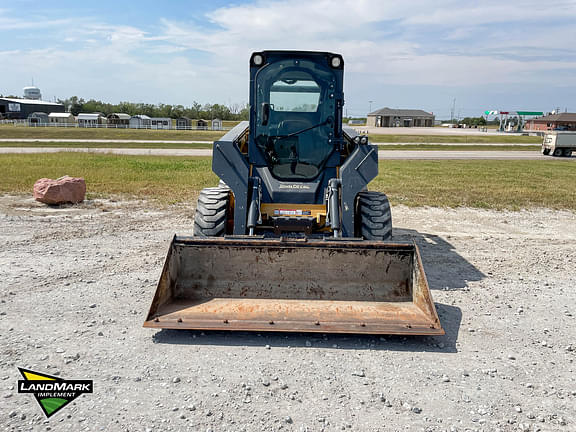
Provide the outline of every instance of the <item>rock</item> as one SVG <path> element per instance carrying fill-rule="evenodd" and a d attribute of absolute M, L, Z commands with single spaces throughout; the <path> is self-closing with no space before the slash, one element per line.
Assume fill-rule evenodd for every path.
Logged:
<path fill-rule="evenodd" d="M 365 377 L 366 375 L 365 376 L 365 371 L 363 370 L 358 370 L 360 371 L 355 371 L 350 375 L 360 377 Z"/>
<path fill-rule="evenodd" d="M 402 408 L 408 411 L 412 411 L 413 407 L 413 406 L 406 402 L 405 402 L 401 404 Z"/>
<path fill-rule="evenodd" d="M 291 424 L 293 423 L 293 421 L 291 417 L 290 416 L 286 416 L 284 420 L 286 423 Z"/>
<path fill-rule="evenodd" d="M 73 177 L 64 176 L 54 180 L 46 178 L 41 178 L 35 182 L 33 191 L 34 199 L 43 203 L 53 205 L 67 203 L 76 203 L 81 202 L 85 199 L 86 187 L 85 179 Z"/>
<path fill-rule="evenodd" d="M 517 406 L 516 405 L 515 410 L 517 413 L 521 413 L 522 412 L 522 408 L 519 406 Z"/>
<path fill-rule="evenodd" d="M 178 383 L 182 380 L 178 377 L 174 377 L 176 378 L 173 378 L 172 382 L 174 383 Z"/>

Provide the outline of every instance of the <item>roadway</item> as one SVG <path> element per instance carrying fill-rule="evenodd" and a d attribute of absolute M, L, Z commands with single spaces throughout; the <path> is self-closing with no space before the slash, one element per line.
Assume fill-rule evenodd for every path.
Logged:
<path fill-rule="evenodd" d="M 568 160 L 575 161 L 576 157 L 568 158 L 555 158 L 548 156 L 544 156 L 538 151 L 512 151 L 484 150 L 480 151 L 454 150 L 379 150 L 378 157 L 382 160 L 540 160 L 544 161 L 557 160 Z M 11 154 L 51 153 L 62 152 L 77 152 L 107 154 L 169 156 L 207 157 L 212 155 L 212 149 L 192 149 L 126 148 L 92 148 L 70 147 L 0 147 L 0 153 Z"/>

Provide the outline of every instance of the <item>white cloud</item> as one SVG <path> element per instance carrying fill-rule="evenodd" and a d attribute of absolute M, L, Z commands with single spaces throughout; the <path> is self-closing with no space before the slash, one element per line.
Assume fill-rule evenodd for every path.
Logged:
<path fill-rule="evenodd" d="M 220 8 L 209 13 L 204 23 L 198 20 L 190 22 L 159 18 L 156 28 L 144 30 L 132 25 L 114 25 L 85 18 L 80 25 L 71 25 L 74 19 L 49 20 L 33 23 L 40 28 L 53 29 L 62 42 L 27 50 L 18 48 L 18 54 L 0 52 L 0 62 L 10 65 L 15 74 L 6 81 L 13 83 L 37 69 L 59 96 L 79 95 L 116 101 L 121 100 L 163 101 L 177 103 L 247 101 L 248 58 L 252 51 L 267 49 L 327 50 L 342 53 L 346 61 L 347 98 L 355 106 L 368 95 L 382 104 L 401 105 L 401 100 L 387 103 L 394 86 L 455 88 L 472 89 L 479 87 L 535 86 L 544 83 L 553 91 L 554 86 L 576 86 L 576 27 L 572 23 L 576 15 L 576 2 L 568 1 L 503 3 L 499 1 L 465 2 L 450 0 L 431 2 L 420 0 L 404 3 L 388 0 L 295 0 L 263 1 Z M 27 28 L 26 20 L 11 18 L 7 11 L 0 10 L 0 27 Z"/>

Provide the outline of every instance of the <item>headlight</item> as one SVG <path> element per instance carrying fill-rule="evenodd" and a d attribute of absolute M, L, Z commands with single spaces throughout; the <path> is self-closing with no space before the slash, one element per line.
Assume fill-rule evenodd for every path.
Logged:
<path fill-rule="evenodd" d="M 341 57 L 337 56 L 335 56 L 331 58 L 331 66 L 334 68 L 338 68 L 342 65 L 342 61 Z"/>
<path fill-rule="evenodd" d="M 362 136 L 360 139 L 360 144 L 365 145 L 368 143 L 368 138 L 366 136 Z"/>
<path fill-rule="evenodd" d="M 257 66 L 261 66 L 264 62 L 264 57 L 260 54 L 255 54 L 252 60 L 254 65 Z"/>

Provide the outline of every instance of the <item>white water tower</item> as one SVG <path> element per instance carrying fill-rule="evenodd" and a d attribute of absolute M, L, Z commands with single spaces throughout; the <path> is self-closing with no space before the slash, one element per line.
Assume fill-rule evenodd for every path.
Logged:
<path fill-rule="evenodd" d="M 23 91 L 24 93 L 24 98 L 26 99 L 41 100 L 42 96 L 41 97 L 41 92 L 39 88 L 34 86 L 27 86 L 29 87 L 24 87 Z"/>

